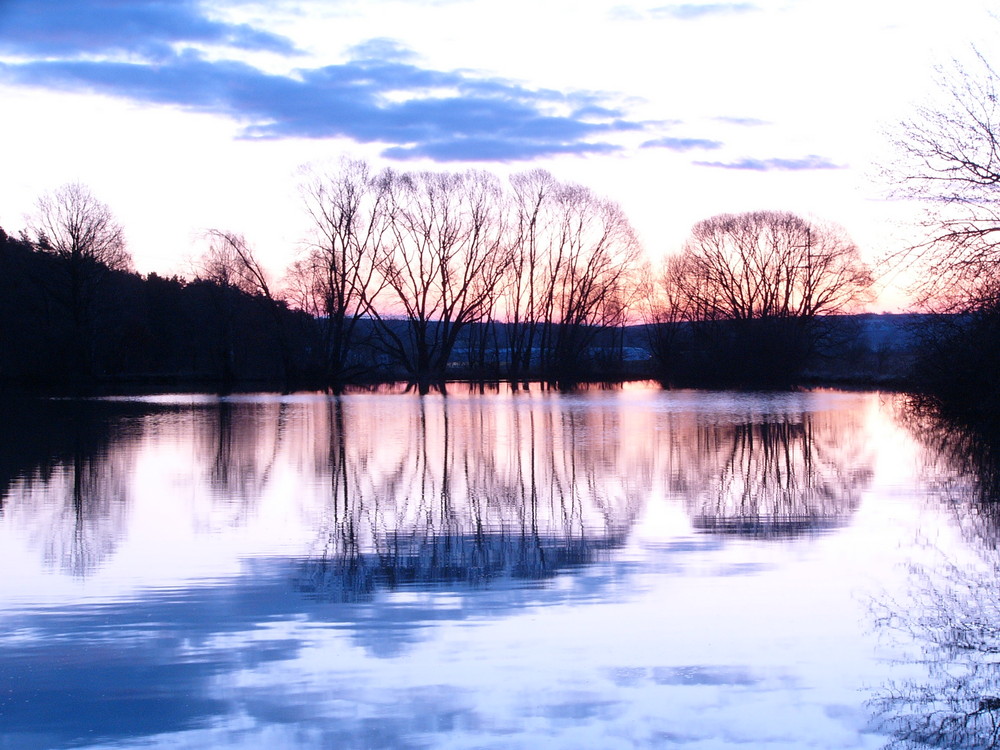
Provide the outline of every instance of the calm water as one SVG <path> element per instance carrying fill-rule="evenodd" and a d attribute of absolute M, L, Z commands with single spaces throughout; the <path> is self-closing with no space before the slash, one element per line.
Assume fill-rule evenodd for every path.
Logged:
<path fill-rule="evenodd" d="M 116 747 L 361 748 L 879 748 L 894 740 L 931 741 L 947 747 L 988 747 L 1000 704 L 996 514 L 991 509 L 991 454 L 940 427 L 907 415 L 899 396 L 828 391 L 774 394 L 663 392 L 649 385 L 575 393 L 450 390 L 447 396 L 403 394 L 165 397 L 5 404 L 0 421 L 0 748 Z"/>

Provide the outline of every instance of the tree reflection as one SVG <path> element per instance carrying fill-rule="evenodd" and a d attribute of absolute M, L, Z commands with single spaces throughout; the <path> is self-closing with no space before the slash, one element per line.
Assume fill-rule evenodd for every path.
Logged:
<path fill-rule="evenodd" d="M 32 520 L 32 540 L 41 548 L 45 561 L 76 577 L 88 576 L 116 549 L 123 535 L 130 497 L 131 451 L 109 447 L 130 439 L 134 424 L 131 420 L 137 410 L 131 405 L 89 401 L 59 403 L 39 400 L 12 400 L 5 403 L 3 418 L 0 422 L 0 442 L 4 447 L 0 469 L 0 510 L 5 516 Z"/>
<path fill-rule="evenodd" d="M 136 462 L 139 454 L 187 445 L 193 460 L 174 481 L 190 484 L 184 495 L 198 496 L 200 490 L 207 487 L 211 503 L 194 502 L 190 509 L 193 526 L 203 530 L 244 524 L 263 494 L 279 460 L 289 409 L 285 403 L 250 404 L 216 400 L 195 408 L 160 405 L 149 402 L 93 400 L 7 400 L 0 418 L 0 515 L 29 528 L 27 537 L 42 553 L 45 562 L 79 578 L 92 574 L 116 551 L 125 533 L 134 493 L 148 492 L 152 487 L 133 487 Z"/>
<path fill-rule="evenodd" d="M 221 399 L 201 414 L 196 435 L 197 446 L 196 455 L 204 458 L 201 469 L 210 489 L 213 502 L 210 511 L 226 525 L 238 526 L 244 523 L 257 505 L 278 463 L 290 407 L 284 402 L 244 403 Z M 198 523 L 208 525 L 208 520 L 199 519 Z"/>
<path fill-rule="evenodd" d="M 853 410 L 814 411 L 812 406 L 742 413 L 730 405 L 712 422 L 696 410 L 623 408 L 616 391 L 593 390 L 567 395 L 539 386 L 472 388 L 455 385 L 446 393 L 379 393 L 326 396 L 199 398 L 182 406 L 127 402 L 59 402 L 47 415 L 31 412 L 3 422 L 7 445 L 0 471 L 4 503 L 17 496 L 18 513 L 30 518 L 31 533 L 49 560 L 78 575 L 86 575 L 112 552 L 124 532 L 136 455 L 155 457 L 155 479 L 162 487 L 136 487 L 155 503 L 165 489 L 178 504 L 172 509 L 201 532 L 246 525 L 267 497 L 266 508 L 318 532 L 301 585 L 343 599 L 370 596 L 376 589 L 421 583 L 477 585 L 504 580 L 537 580 L 597 558 L 623 541 L 650 494 L 654 476 L 666 475 L 668 489 L 682 500 L 696 528 L 710 532 L 769 537 L 811 532 L 840 524 L 855 510 L 872 471 L 858 414 Z"/>
<path fill-rule="evenodd" d="M 974 566 L 959 565 L 941 560 L 938 565 L 918 567 L 912 571 L 910 594 L 905 602 L 881 602 L 877 607 L 879 627 L 911 639 L 919 645 L 922 654 L 916 661 L 925 675 L 885 685 L 872 703 L 884 729 L 888 729 L 896 739 L 891 744 L 898 747 L 1000 748 L 1000 570 L 1000 564 L 994 555 Z"/>
<path fill-rule="evenodd" d="M 1000 442 L 994 432 L 973 424 L 956 422 L 916 401 L 909 402 L 901 416 L 923 446 L 927 480 L 946 509 L 954 513 L 963 544 L 948 552 L 936 548 L 928 561 L 910 566 L 908 592 L 902 601 L 886 599 L 873 604 L 879 629 L 919 648 L 920 656 L 914 660 L 921 675 L 884 686 L 873 705 L 880 720 L 895 738 L 893 745 L 900 747 L 1000 748 L 1000 550 L 998 546 L 998 505 L 1000 498 Z"/>
<path fill-rule="evenodd" d="M 305 589 L 342 602 L 369 598 L 378 590 L 418 585 L 422 587 L 448 585 L 478 586 L 506 580 L 534 580 L 547 578 L 566 568 L 591 562 L 607 549 L 621 545 L 650 488 L 650 470 L 628 473 L 620 471 L 622 431 L 603 422 L 614 417 L 581 409 L 521 408 L 506 400 L 499 409 L 487 399 L 420 398 L 399 403 L 402 412 L 379 422 L 383 437 L 398 429 L 399 440 L 382 440 L 375 451 L 367 439 L 369 423 L 350 419 L 344 400 L 329 403 L 329 503 L 319 550 L 303 569 L 300 585 Z"/>
<path fill-rule="evenodd" d="M 995 425 L 951 418 L 937 409 L 935 405 L 916 397 L 904 402 L 898 418 L 917 438 L 924 449 L 923 463 L 928 480 L 946 502 L 958 511 L 970 509 L 971 513 L 959 512 L 959 518 L 966 527 L 970 521 L 978 528 L 967 530 L 983 541 L 995 538 L 1000 531 L 1000 430 Z"/>
<path fill-rule="evenodd" d="M 678 443 L 668 489 L 681 494 L 694 528 L 706 532 L 761 537 L 790 536 L 838 527 L 858 508 L 861 494 L 872 477 L 871 460 L 860 438 L 862 427 L 855 415 L 805 411 L 762 416 L 749 414 L 727 422 L 698 423 L 693 430 L 696 438 Z"/>

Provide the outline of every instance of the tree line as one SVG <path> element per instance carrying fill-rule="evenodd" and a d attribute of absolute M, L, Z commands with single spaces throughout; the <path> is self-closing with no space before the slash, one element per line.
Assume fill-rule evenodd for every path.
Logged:
<path fill-rule="evenodd" d="M 154 273 L 143 277 L 126 268 L 110 267 L 92 258 L 61 254 L 38 247 L 35 243 L 0 232 L 0 384 L 31 389 L 52 390 L 81 386 L 140 384 L 161 385 L 208 382 L 224 387 L 242 380 L 279 381 L 284 375 L 274 355 L 280 340 L 275 324 L 280 316 L 284 334 L 300 348 L 308 341 L 309 317 L 283 307 L 275 316 L 265 300 L 205 279 L 163 278 Z"/>
<path fill-rule="evenodd" d="M 592 348 L 605 333 L 632 320 L 640 288 L 641 252 L 634 230 L 619 206 L 581 186 L 560 182 L 542 170 L 516 175 L 505 184 L 489 172 L 435 173 L 372 172 L 364 162 L 344 162 L 336 172 L 310 172 L 302 192 L 314 230 L 314 240 L 306 257 L 295 262 L 289 272 L 290 296 L 295 306 L 322 320 L 326 376 L 332 380 L 349 377 L 358 366 L 355 355 L 364 339 L 407 376 L 420 379 L 443 377 L 452 363 L 461 362 L 477 372 L 516 378 L 526 376 L 558 377 L 587 372 L 592 365 Z"/>
<path fill-rule="evenodd" d="M 307 248 L 278 281 L 271 278 L 242 234 L 218 229 L 206 230 L 207 246 L 187 278 L 135 274 L 122 229 L 107 206 L 81 184 L 69 184 L 41 197 L 28 227 L 16 238 L 0 232 L 1 335 L 0 378 L 5 383 L 46 386 L 98 382 L 279 382 L 333 386 L 365 380 L 405 379 L 425 383 L 452 377 L 571 380 L 625 375 L 626 330 L 642 325 L 642 343 L 654 356 L 644 373 L 668 380 L 705 379 L 732 371 L 734 357 L 758 362 L 741 372 L 795 379 L 822 346 L 821 318 L 862 304 L 872 275 L 844 230 L 778 211 L 719 216 L 697 224 L 682 252 L 653 271 L 621 206 L 583 186 L 562 182 L 540 169 L 502 179 L 484 170 L 455 173 L 375 171 L 366 162 L 345 160 L 332 169 L 307 168 L 301 181 L 302 204 L 312 226 Z"/>

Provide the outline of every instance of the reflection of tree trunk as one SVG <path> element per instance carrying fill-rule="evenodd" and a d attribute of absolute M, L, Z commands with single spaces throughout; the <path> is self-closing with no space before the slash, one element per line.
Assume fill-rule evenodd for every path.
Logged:
<path fill-rule="evenodd" d="M 322 554 L 314 566 L 306 566 L 302 585 L 316 591 L 323 587 L 329 595 L 354 599 L 408 583 L 482 585 L 499 578 L 546 578 L 566 565 L 584 563 L 621 540 L 637 505 L 627 489 L 615 488 L 613 497 L 604 497 L 606 484 L 600 475 L 607 463 L 590 453 L 609 450 L 600 442 L 581 439 L 582 413 L 561 421 L 558 412 L 531 410 L 509 414 L 510 421 L 502 426 L 494 409 L 474 407 L 479 401 L 415 397 L 409 401 L 409 438 L 384 446 L 392 457 L 355 451 L 358 442 L 331 437 L 330 480 L 331 502 L 339 510 L 331 515 L 332 525 L 323 534 Z M 336 431 L 352 429 L 347 411 L 339 421 L 334 408 L 330 421 Z M 356 528 L 353 519 L 366 519 Z"/>
<path fill-rule="evenodd" d="M 442 411 L 443 421 L 443 443 L 441 469 L 441 519 L 446 522 L 452 517 L 453 509 L 451 494 L 451 475 L 453 469 L 451 459 L 452 452 L 449 411 L 446 402 Z"/>
<path fill-rule="evenodd" d="M 871 473 L 870 468 L 844 465 L 833 441 L 824 444 L 818 439 L 815 416 L 810 412 L 735 424 L 727 423 L 699 426 L 698 448 L 679 461 L 685 474 L 690 475 L 683 483 L 687 508 L 695 526 L 704 531 L 765 536 L 795 534 L 821 530 L 841 523 L 858 505 L 861 489 Z"/>
<path fill-rule="evenodd" d="M 355 519 L 350 506 L 347 448 L 343 401 L 338 397 L 327 403 L 333 407 L 332 422 L 333 434 L 331 435 L 329 464 L 330 468 L 331 490 L 335 528 L 339 531 L 342 546 L 349 559 L 354 559 L 358 553 L 358 543 Z"/>
<path fill-rule="evenodd" d="M 527 530 L 530 538 L 534 541 L 538 556 L 542 566 L 546 565 L 544 551 L 539 539 L 539 510 L 538 481 L 536 469 L 538 459 L 537 448 L 537 432 L 535 428 L 535 415 L 533 411 L 529 413 L 530 425 L 530 478 L 528 492 L 525 496 L 527 497 L 530 516 L 530 522 Z M 522 471 L 519 459 L 518 464 L 518 474 L 522 475 Z"/>
<path fill-rule="evenodd" d="M 84 466 L 86 460 L 80 444 L 80 436 L 78 431 L 75 438 L 75 448 L 73 458 L 73 484 L 72 495 L 73 517 L 73 527 L 70 565 L 73 572 L 79 574 L 89 569 L 88 560 L 88 552 L 86 548 L 85 529 Z"/>
<path fill-rule="evenodd" d="M 232 404 L 226 401 L 220 401 L 217 406 L 216 413 L 216 435 L 215 454 L 213 464 L 213 481 L 228 487 L 230 483 L 230 470 L 232 462 L 233 441 L 232 426 L 233 419 L 232 412 L 233 408 Z"/>
<path fill-rule="evenodd" d="M 252 407 L 221 399 L 216 403 L 212 421 L 206 423 L 204 440 L 210 454 L 209 479 L 214 495 L 231 515 L 232 522 L 241 524 L 262 495 L 278 459 L 285 436 L 285 423 L 288 417 L 289 404 L 282 402 L 277 405 L 277 415 L 272 415 L 267 405 Z M 268 447 L 270 451 L 265 455 L 262 450 Z"/>
<path fill-rule="evenodd" d="M 56 512 L 49 520 L 51 525 L 42 532 L 45 558 L 75 577 L 86 577 L 93 573 L 115 549 L 122 534 L 127 506 L 127 487 L 128 467 L 122 466 L 122 455 L 115 451 L 122 447 L 113 441 L 111 431 L 117 429 L 91 413 L 93 408 L 76 405 L 70 418 L 56 427 L 66 448 L 65 453 L 56 449 L 61 458 L 52 458 L 53 447 L 49 445 L 48 463 L 42 465 L 37 474 L 26 476 L 25 490 L 31 493 L 35 485 L 50 497 L 47 502 L 38 504 L 38 511 L 50 508 Z M 125 433 L 125 439 L 135 437 Z"/>

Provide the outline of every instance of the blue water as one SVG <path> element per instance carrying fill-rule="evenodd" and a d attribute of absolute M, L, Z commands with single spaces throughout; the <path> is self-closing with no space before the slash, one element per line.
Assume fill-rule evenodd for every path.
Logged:
<path fill-rule="evenodd" d="M 447 394 L 173 396 L 22 402 L 6 405 L 0 479 L 0 748 L 314 748 L 879 748 L 894 740 L 924 741 L 919 722 L 943 712 L 965 717 L 963 735 L 947 734 L 949 746 L 985 747 L 995 674 L 987 660 L 948 648 L 957 621 L 989 618 L 996 577 L 993 524 L 976 493 L 982 478 L 928 437 L 896 395 L 828 391 L 764 394 L 666 392 L 648 384 L 574 392 L 450 387 Z M 967 678 L 957 688 L 946 681 L 957 670 Z"/>

